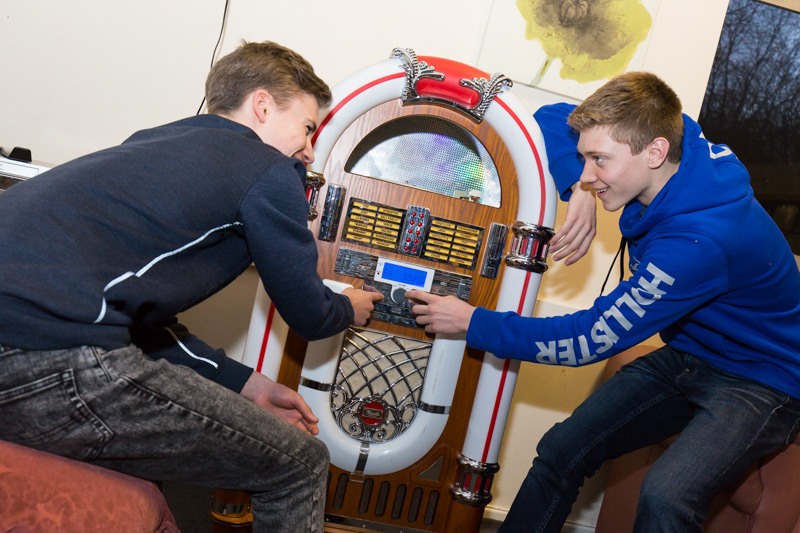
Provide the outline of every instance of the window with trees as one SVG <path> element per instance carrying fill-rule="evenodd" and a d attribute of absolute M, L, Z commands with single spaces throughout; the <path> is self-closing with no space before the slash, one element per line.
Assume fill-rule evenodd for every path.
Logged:
<path fill-rule="evenodd" d="M 730 0 L 699 118 L 707 139 L 730 146 L 750 172 L 756 197 L 780 227 L 796 254 L 800 254 L 800 14 L 793 9 L 755 0 Z M 786 7 L 791 2 L 774 2 Z"/>

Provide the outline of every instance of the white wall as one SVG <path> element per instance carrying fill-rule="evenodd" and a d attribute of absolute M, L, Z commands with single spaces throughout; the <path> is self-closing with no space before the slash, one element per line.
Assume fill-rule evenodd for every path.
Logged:
<path fill-rule="evenodd" d="M 0 0 L 0 146 L 7 150 L 15 146 L 29 147 L 37 161 L 55 164 L 122 141 L 133 131 L 194 114 L 202 101 L 204 81 L 220 28 L 224 2 L 203 0 L 139 0 L 135 2 L 110 2 L 106 0 Z M 419 54 L 445 57 L 476 65 L 492 0 L 442 0 L 419 3 L 424 7 L 372 0 L 267 2 L 263 0 L 232 0 L 220 53 L 228 53 L 242 40 L 273 40 L 294 48 L 313 63 L 319 75 L 332 84 L 363 67 L 388 57 L 394 47 L 413 47 Z M 501 519 L 529 465 L 538 439 L 554 423 L 564 418 L 594 387 L 601 366 L 573 369 L 522 365 L 501 455 L 501 470 L 496 479 L 488 515 Z M 644 67 L 659 74 L 677 90 L 690 116 L 698 115 L 728 0 L 661 0 Z M 544 276 L 536 312 L 539 316 L 561 314 L 588 306 L 596 296 L 619 243 L 615 214 L 600 213 L 598 236 L 591 254 L 572 267 L 555 264 Z M 197 333 L 210 342 L 226 348 L 232 357 L 240 357 L 256 283 L 255 274 L 250 270 L 226 290 L 181 317 Z M 593 525 L 599 500 L 595 489 L 571 517 L 575 523 Z M 558 225 L 564 216 L 560 205 Z"/>

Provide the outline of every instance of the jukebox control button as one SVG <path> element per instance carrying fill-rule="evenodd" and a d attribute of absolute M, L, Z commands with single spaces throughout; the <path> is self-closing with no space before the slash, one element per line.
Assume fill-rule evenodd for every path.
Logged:
<path fill-rule="evenodd" d="M 391 293 L 391 300 L 396 303 L 403 304 L 407 301 L 405 297 L 406 290 L 402 288 L 394 288 Z"/>

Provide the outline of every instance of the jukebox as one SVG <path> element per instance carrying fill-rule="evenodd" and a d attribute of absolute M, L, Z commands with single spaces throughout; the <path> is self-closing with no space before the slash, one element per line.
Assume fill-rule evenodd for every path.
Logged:
<path fill-rule="evenodd" d="M 417 56 L 412 49 L 395 49 L 390 58 L 357 72 L 333 88 L 334 103 L 321 122 L 314 141 L 316 160 L 308 171 L 309 225 L 318 242 L 320 275 L 334 291 L 353 286 L 385 294 L 365 328 L 353 327 L 333 338 L 308 343 L 288 329 L 259 285 L 242 361 L 271 378 L 299 390 L 319 418 L 320 437 L 332 456 L 326 507 L 327 523 L 380 531 L 477 532 L 485 505 L 491 500 L 491 487 L 519 363 L 467 348 L 463 336 L 429 335 L 417 326 L 404 292 L 413 288 L 455 296 L 479 307 L 532 314 L 555 217 L 556 193 L 547 170 L 542 138 L 529 110 L 511 90 L 511 81 L 447 59 Z"/>

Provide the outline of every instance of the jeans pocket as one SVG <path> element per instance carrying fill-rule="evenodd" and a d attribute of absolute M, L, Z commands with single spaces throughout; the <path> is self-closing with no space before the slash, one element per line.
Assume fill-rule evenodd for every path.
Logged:
<path fill-rule="evenodd" d="M 84 460 L 90 460 L 96 457 L 113 435 L 112 431 L 94 414 L 78 393 L 72 370 L 65 370 L 0 392 L 0 436 L 5 440 L 47 451 Z"/>

